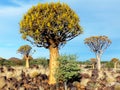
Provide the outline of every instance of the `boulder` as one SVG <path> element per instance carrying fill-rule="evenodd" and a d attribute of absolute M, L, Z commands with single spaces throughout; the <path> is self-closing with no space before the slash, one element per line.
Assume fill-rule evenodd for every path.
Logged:
<path fill-rule="evenodd" d="M 116 78 L 116 82 L 120 83 L 120 76 L 117 76 Z"/>
<path fill-rule="evenodd" d="M 118 84 L 114 86 L 114 90 L 120 90 L 120 84 Z"/>
<path fill-rule="evenodd" d="M 1 78 L 0 76 L 0 90 L 1 90 L 6 83 L 5 79 L 6 78 L 2 76 Z"/>

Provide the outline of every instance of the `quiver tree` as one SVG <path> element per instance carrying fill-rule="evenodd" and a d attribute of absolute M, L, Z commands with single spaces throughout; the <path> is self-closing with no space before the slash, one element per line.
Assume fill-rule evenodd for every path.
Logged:
<path fill-rule="evenodd" d="M 116 71 L 117 66 L 119 62 L 119 59 L 117 58 L 113 58 L 112 57 L 111 62 L 114 63 L 114 70 Z"/>
<path fill-rule="evenodd" d="M 85 44 L 86 44 L 90 47 L 91 51 L 92 51 L 96 54 L 97 64 L 97 69 L 100 70 L 101 69 L 101 65 L 100 60 L 101 60 L 101 56 L 106 48 L 111 44 L 111 40 L 107 38 L 109 37 L 106 36 L 93 36 L 85 39 Z"/>
<path fill-rule="evenodd" d="M 30 42 L 38 47 L 43 47 L 47 49 L 49 49 L 50 53 L 50 60 L 49 67 L 50 71 L 49 78 L 49 84 L 53 84 L 56 83 L 54 75 L 55 73 L 55 69 L 57 66 L 57 61 L 56 61 L 59 55 L 59 51 L 60 46 L 62 46 L 68 41 L 72 39 L 82 33 L 82 30 L 80 25 L 79 24 L 79 18 L 75 12 L 67 5 L 63 3 L 57 2 L 59 3 L 50 3 L 40 4 L 40 3 L 36 6 L 34 6 L 30 9 L 28 11 L 24 16 L 20 23 L 20 33 L 22 34 L 22 38 Z"/>
<path fill-rule="evenodd" d="M 24 57 L 26 61 L 26 68 L 29 68 L 29 63 L 30 55 L 29 55 L 31 51 L 32 47 L 28 45 L 24 45 L 22 46 L 17 50 L 18 52 L 19 53 L 23 55 L 23 59 Z"/>
<path fill-rule="evenodd" d="M 97 62 L 96 58 L 91 58 L 90 60 L 92 64 L 92 68 L 95 69 L 96 69 L 96 60 Z"/>

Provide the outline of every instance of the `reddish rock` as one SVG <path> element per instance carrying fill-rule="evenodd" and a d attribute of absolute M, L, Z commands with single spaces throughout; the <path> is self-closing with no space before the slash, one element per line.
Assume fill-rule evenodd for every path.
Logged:
<path fill-rule="evenodd" d="M 80 75 L 83 77 L 81 78 L 90 78 L 89 74 L 84 73 Z"/>
<path fill-rule="evenodd" d="M 117 76 L 116 78 L 116 82 L 120 83 L 120 76 Z"/>

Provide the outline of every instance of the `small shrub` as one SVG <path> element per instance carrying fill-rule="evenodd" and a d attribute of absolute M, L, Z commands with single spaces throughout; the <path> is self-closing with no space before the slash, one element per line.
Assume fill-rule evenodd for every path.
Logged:
<path fill-rule="evenodd" d="M 7 60 L 5 61 L 4 61 L 3 65 L 8 66 L 15 66 L 16 65 L 15 62 L 14 62 Z"/>
<path fill-rule="evenodd" d="M 0 66 L 4 65 L 5 60 L 3 59 L 1 60 L 0 61 Z"/>
<path fill-rule="evenodd" d="M 30 73 L 30 76 L 33 78 L 37 76 L 39 74 L 38 71 L 34 71 Z"/>
<path fill-rule="evenodd" d="M 49 60 L 43 57 L 42 58 L 34 59 L 36 60 L 31 60 L 30 63 L 32 65 L 41 65 L 45 68 L 47 68 L 49 64 Z"/>
<path fill-rule="evenodd" d="M 111 69 L 109 68 L 114 68 L 114 63 L 112 62 L 107 62 L 106 64 L 106 68 Z"/>
<path fill-rule="evenodd" d="M 56 70 L 56 75 L 55 73 L 57 81 L 61 81 L 66 82 L 72 78 L 74 76 L 75 77 L 76 75 L 77 77 L 80 71 L 79 65 L 78 64 L 76 60 L 78 58 L 74 55 L 68 55 L 70 56 L 63 55 L 65 56 L 60 56 L 58 59 L 59 65 L 57 69 Z"/>

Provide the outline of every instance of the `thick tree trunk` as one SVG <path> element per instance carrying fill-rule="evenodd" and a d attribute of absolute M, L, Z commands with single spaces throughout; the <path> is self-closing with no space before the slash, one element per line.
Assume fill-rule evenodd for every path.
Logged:
<path fill-rule="evenodd" d="M 55 71 L 58 65 L 57 60 L 57 59 L 59 55 L 58 47 L 53 48 L 52 46 L 49 47 L 50 55 L 49 68 L 49 72 L 50 70 L 49 75 L 49 84 L 55 84 L 56 82 L 55 75 Z"/>
<path fill-rule="evenodd" d="M 26 68 L 29 68 L 29 57 L 25 56 L 26 60 Z"/>
<path fill-rule="evenodd" d="M 99 72 L 101 69 L 101 59 L 100 61 L 101 57 L 100 56 L 102 55 L 98 54 L 100 53 L 96 54 L 97 64 L 97 68 Z"/>

